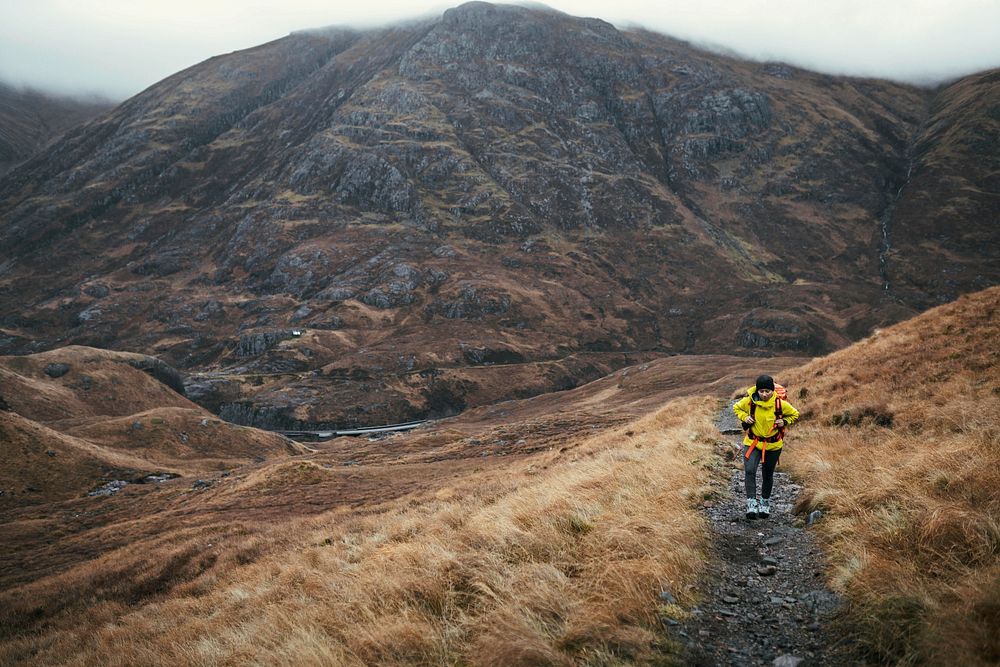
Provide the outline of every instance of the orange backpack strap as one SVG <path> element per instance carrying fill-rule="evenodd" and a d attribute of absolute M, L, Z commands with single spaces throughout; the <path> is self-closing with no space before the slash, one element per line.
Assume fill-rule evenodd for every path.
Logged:
<path fill-rule="evenodd" d="M 757 448 L 759 441 L 759 437 L 753 436 L 751 445 L 746 450 L 744 457 L 747 461 L 755 448 Z M 755 419 L 756 404 L 752 396 L 750 397 L 749 414 L 751 419 Z M 748 426 L 744 426 L 748 436 L 752 434 L 753 423 Z"/>
<path fill-rule="evenodd" d="M 756 449 L 759 443 L 759 439 L 757 436 L 753 436 L 751 445 L 747 449 L 744 457 L 747 461 L 754 450 Z M 755 420 L 756 404 L 752 396 L 750 396 L 749 407 L 749 415 L 752 420 Z M 753 424 L 748 425 L 744 425 L 744 428 L 747 432 L 748 437 L 752 435 Z"/>

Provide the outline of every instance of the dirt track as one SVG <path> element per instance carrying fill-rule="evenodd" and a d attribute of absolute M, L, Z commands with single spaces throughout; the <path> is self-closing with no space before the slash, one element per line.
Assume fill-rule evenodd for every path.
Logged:
<path fill-rule="evenodd" d="M 712 530 L 715 553 L 698 592 L 702 600 L 687 619 L 669 629 L 688 649 L 688 663 L 700 667 L 723 665 L 744 666 L 774 665 L 778 667 L 837 666 L 857 665 L 861 662 L 851 652 L 851 647 L 838 640 L 830 625 L 841 603 L 839 596 L 825 588 L 823 576 L 826 566 L 822 553 L 802 519 L 792 512 L 801 487 L 793 483 L 788 474 L 777 472 L 772 496 L 772 513 L 768 519 L 745 519 L 744 473 L 741 467 L 733 470 L 727 461 L 728 484 L 721 497 L 704 509 Z M 794 456 L 793 444 L 784 455 Z M 731 436 L 735 447 L 740 436 Z"/>

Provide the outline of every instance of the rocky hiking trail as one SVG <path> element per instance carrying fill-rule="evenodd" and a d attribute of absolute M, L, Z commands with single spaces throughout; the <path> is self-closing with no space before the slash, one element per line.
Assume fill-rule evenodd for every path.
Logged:
<path fill-rule="evenodd" d="M 687 648 L 685 664 L 708 667 L 714 665 L 796 667 L 859 664 L 849 645 L 836 636 L 830 622 L 842 603 L 839 596 L 824 587 L 825 558 L 803 520 L 792 513 L 800 488 L 779 465 L 772 494 L 772 513 L 768 519 L 746 520 L 743 468 L 732 469 L 726 492 L 715 502 L 706 502 L 705 510 L 711 529 L 715 552 L 698 590 L 701 601 L 686 618 L 666 621 L 669 632 Z M 741 431 L 728 406 L 718 422 L 719 430 L 737 445 Z M 794 455 L 792 439 L 784 456 Z M 673 602 L 672 594 L 662 593 L 665 602 Z M 823 520 L 814 512 L 809 521 Z"/>

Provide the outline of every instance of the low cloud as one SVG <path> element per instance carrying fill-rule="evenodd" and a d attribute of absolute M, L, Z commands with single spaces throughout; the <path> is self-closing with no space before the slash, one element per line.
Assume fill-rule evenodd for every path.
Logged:
<path fill-rule="evenodd" d="M 163 78 L 214 55 L 256 45 L 301 30 L 339 24 L 363 28 L 442 13 L 451 4 L 434 1 L 371 0 L 351 5 L 320 0 L 279 3 L 268 0 L 175 0 L 169 3 L 150 3 L 131 0 L 78 0 L 72 3 L 44 0 L 28 3 L 0 0 L 5 20 L 0 23 L 0 77 L 8 82 L 77 93 L 98 91 L 115 98 L 128 97 Z M 548 5 L 567 14 L 602 18 L 622 27 L 639 26 L 696 43 L 728 50 L 751 59 L 781 61 L 829 73 L 881 77 L 925 85 L 1000 65 L 1000 3 L 990 0 L 840 0 L 813 4 L 798 0 L 709 0 L 680 2 L 553 0 Z"/>
<path fill-rule="evenodd" d="M 719 46 L 749 59 L 776 60 L 827 73 L 886 78 L 925 85 L 1000 66 L 1000 3 L 981 0 L 953 0 L 947 3 L 927 0 L 881 0 L 810 3 L 788 0 L 747 0 L 743 2 L 704 0 L 696 5 L 676 5 L 668 11 L 658 11 L 639 21 L 630 20 L 640 3 L 620 0 L 607 18 L 618 25 L 633 24 L 698 43 Z"/>

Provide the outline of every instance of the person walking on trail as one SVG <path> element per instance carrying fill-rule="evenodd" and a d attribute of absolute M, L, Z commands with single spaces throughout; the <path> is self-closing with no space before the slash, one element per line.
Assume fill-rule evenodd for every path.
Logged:
<path fill-rule="evenodd" d="M 777 391 L 773 378 L 767 375 L 761 375 L 757 379 L 754 387 L 747 389 L 747 395 L 733 404 L 733 409 L 745 432 L 742 451 L 744 462 L 747 519 L 768 518 L 771 510 L 770 498 L 773 487 L 773 475 L 781 454 L 785 429 L 799 419 L 799 411 L 785 400 L 783 388 Z M 762 468 L 762 480 L 761 499 L 757 500 L 757 468 Z"/>

